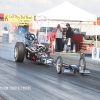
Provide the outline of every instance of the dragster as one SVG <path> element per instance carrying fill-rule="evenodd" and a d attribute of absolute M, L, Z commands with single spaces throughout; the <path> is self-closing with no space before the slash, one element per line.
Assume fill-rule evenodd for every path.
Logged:
<path fill-rule="evenodd" d="M 82 75 L 85 74 L 89 74 L 90 72 L 88 69 L 87 71 L 86 64 L 84 53 L 80 53 L 80 57 L 78 65 L 73 65 L 73 64 L 71 65 L 70 63 L 70 65 L 66 63 L 64 63 L 61 56 L 58 56 L 57 59 L 52 58 L 50 55 L 50 48 L 48 43 L 43 43 L 39 44 L 37 40 L 36 38 L 35 40 L 35 35 L 33 34 L 27 34 L 22 42 L 16 42 L 14 50 L 14 57 L 16 62 L 23 62 L 25 58 L 32 61 L 39 63 L 41 63 L 47 65 L 52 66 L 56 68 L 57 74 L 64 73 L 71 73 L 75 74 L 77 73 Z"/>

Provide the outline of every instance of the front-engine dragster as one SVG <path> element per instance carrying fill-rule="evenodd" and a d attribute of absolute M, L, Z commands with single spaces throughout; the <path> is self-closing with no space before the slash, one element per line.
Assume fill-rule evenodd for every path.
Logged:
<path fill-rule="evenodd" d="M 63 62 L 62 57 L 60 56 L 57 57 L 57 59 L 52 58 L 50 55 L 50 47 L 48 43 L 43 43 L 39 44 L 37 40 L 36 38 L 35 40 L 35 35 L 33 34 L 27 34 L 25 37 L 24 41 L 22 42 L 17 42 L 14 49 L 14 57 L 16 62 L 23 62 L 25 57 L 26 57 L 26 59 L 39 63 L 45 64 L 46 65 L 53 66 L 55 67 L 58 74 L 63 73 L 71 73 L 69 72 L 76 74 L 76 73 L 84 75 L 82 74 L 89 74 L 90 72 L 90 71 L 86 69 L 86 63 L 85 58 L 83 53 L 80 54 L 79 64 L 77 65 L 69 65 Z"/>

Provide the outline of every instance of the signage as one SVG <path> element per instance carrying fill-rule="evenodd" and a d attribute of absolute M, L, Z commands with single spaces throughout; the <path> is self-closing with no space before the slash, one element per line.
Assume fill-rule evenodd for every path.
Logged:
<path fill-rule="evenodd" d="M 93 53 L 94 58 L 98 57 L 97 56 L 97 48 L 94 48 Z"/>
<path fill-rule="evenodd" d="M 92 59 L 95 60 L 100 60 L 100 48 L 93 47 L 92 52 Z"/>
<path fill-rule="evenodd" d="M 25 23 L 29 23 L 33 21 L 33 16 L 31 15 L 25 15 L 13 14 L 4 14 L 4 21 L 11 22 L 16 22 Z"/>
<path fill-rule="evenodd" d="M 99 49 L 99 62 L 100 60 L 100 47 Z"/>
<path fill-rule="evenodd" d="M 39 32 L 38 37 L 38 42 L 40 43 L 44 43 L 45 42 L 44 33 L 45 32 Z"/>
<path fill-rule="evenodd" d="M 97 25 L 100 25 L 100 17 L 97 17 Z M 96 22 L 94 22 L 94 25 L 96 25 Z"/>
<path fill-rule="evenodd" d="M 4 14 L 2 13 L 0 13 L 0 21 L 4 21 Z"/>

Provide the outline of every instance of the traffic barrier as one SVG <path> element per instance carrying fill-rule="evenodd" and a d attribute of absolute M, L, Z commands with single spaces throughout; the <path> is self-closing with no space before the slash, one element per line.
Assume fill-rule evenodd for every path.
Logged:
<path fill-rule="evenodd" d="M 73 53 L 77 52 L 76 51 L 76 43 L 73 43 Z"/>
<path fill-rule="evenodd" d="M 0 36 L 0 44 L 2 41 L 2 36 Z"/>
<path fill-rule="evenodd" d="M 15 34 L 9 34 L 9 43 L 15 43 L 16 39 L 14 35 Z"/>
<path fill-rule="evenodd" d="M 7 33 L 3 33 L 2 40 L 3 43 L 8 43 L 9 41 L 9 34 Z"/>

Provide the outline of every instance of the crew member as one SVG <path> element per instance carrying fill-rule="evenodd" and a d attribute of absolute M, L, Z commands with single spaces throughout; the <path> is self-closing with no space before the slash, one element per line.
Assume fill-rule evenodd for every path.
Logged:
<path fill-rule="evenodd" d="M 69 23 L 66 24 L 67 28 L 66 34 L 67 44 L 67 51 L 70 52 L 71 52 L 71 41 L 73 36 L 73 32 L 71 28 Z"/>

